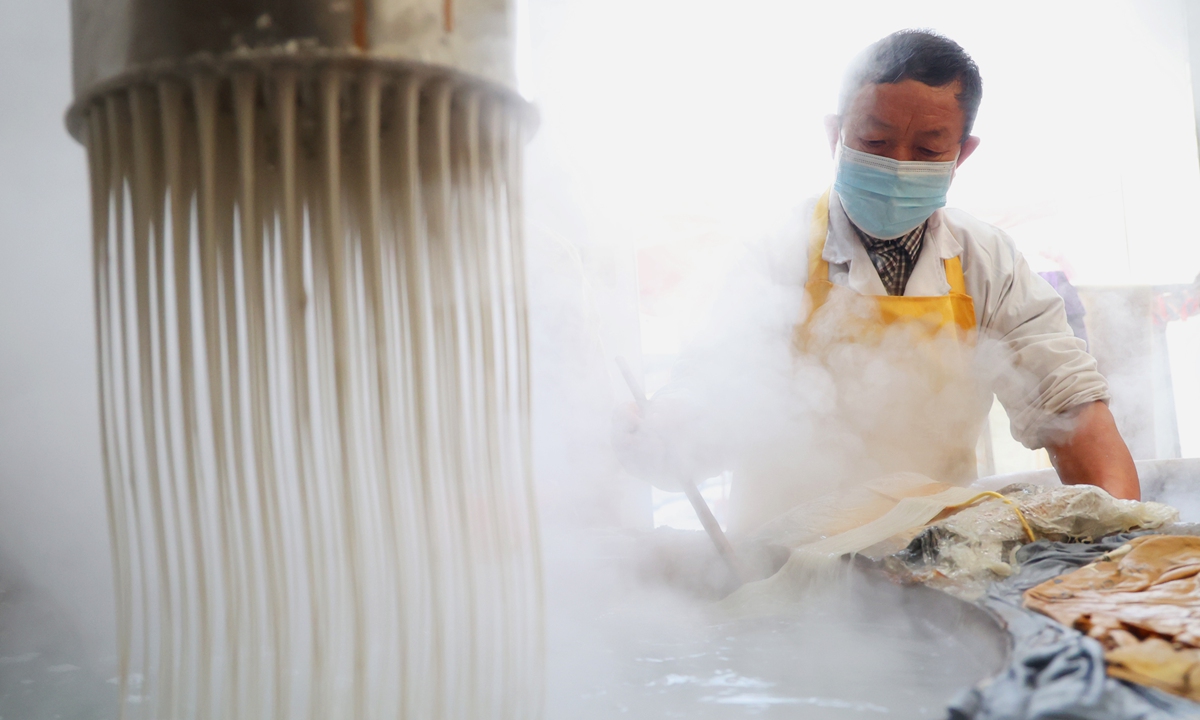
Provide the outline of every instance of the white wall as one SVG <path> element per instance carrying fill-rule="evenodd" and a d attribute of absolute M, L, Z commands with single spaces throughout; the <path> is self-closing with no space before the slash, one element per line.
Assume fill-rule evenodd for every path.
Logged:
<path fill-rule="evenodd" d="M 903 27 L 929 27 L 955 38 L 978 60 L 984 79 L 984 99 L 976 130 L 984 143 L 960 172 L 950 202 L 1009 229 L 1030 255 L 1064 256 L 1080 284 L 1158 284 L 1190 281 L 1200 269 L 1200 222 L 1192 210 L 1200 193 L 1186 14 L 1182 0 L 996 0 L 965 3 L 955 0 L 854 0 L 820 3 L 749 0 L 734 4 L 683 0 L 530 0 L 531 16 L 553 16 L 556 32 L 533 55 L 528 87 L 546 119 L 544 128 L 579 188 L 595 231 L 610 243 L 653 243 L 655 230 L 664 220 L 705 218 L 734 225 L 739 233 L 752 234 L 769 225 L 782 209 L 825 187 L 831 180 L 829 151 L 821 125 L 824 114 L 834 111 L 841 74 L 852 56 L 872 41 Z"/>

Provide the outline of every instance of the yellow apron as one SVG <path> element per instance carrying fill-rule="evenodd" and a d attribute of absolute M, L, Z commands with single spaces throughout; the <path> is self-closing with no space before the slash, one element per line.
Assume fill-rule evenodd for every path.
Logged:
<path fill-rule="evenodd" d="M 797 326 L 794 338 L 797 353 L 826 367 L 838 392 L 838 405 L 847 430 L 861 436 L 864 453 L 872 460 L 870 472 L 918 472 L 940 482 L 963 484 L 977 477 L 975 447 L 987 406 L 971 368 L 976 332 L 976 317 L 972 298 L 967 294 L 960 258 L 954 257 L 943 260 L 950 293 L 944 296 L 866 296 L 829 281 L 829 266 L 822 256 L 828 232 L 829 192 L 818 200 L 810 226 L 810 253 L 805 319 Z"/>
<path fill-rule="evenodd" d="M 859 298 L 868 299 L 873 311 L 869 315 L 856 314 L 840 319 L 845 323 L 843 337 L 855 337 L 860 341 L 868 341 L 879 334 L 883 327 L 905 323 L 924 334 L 935 335 L 947 328 L 954 329 L 964 346 L 973 347 L 976 321 L 973 300 L 967 293 L 960 258 L 954 257 L 943 260 L 950 291 L 947 296 L 862 296 L 847 288 L 836 286 L 829 280 L 829 266 L 823 255 L 828 229 L 829 191 L 818 200 L 810 226 L 809 271 L 805 291 L 807 307 L 805 320 L 797 329 L 798 350 L 808 351 L 807 345 L 812 342 L 811 327 L 833 293 L 844 292 L 854 293 Z"/>
<path fill-rule="evenodd" d="M 730 502 L 731 529 L 736 535 L 755 531 L 782 514 L 828 493 L 853 491 L 894 473 L 913 472 L 942 483 L 964 486 L 977 476 L 975 447 L 992 399 L 974 373 L 975 313 L 958 257 L 944 260 L 950 295 L 934 297 L 866 296 L 829 282 L 829 266 L 822 256 L 828 230 L 829 196 L 828 192 L 817 202 L 810 228 L 810 258 L 803 319 L 795 326 L 792 341 L 793 378 L 809 405 L 796 411 L 806 419 L 796 430 L 804 434 L 788 447 L 789 438 L 765 432 L 763 440 L 740 458 Z"/>

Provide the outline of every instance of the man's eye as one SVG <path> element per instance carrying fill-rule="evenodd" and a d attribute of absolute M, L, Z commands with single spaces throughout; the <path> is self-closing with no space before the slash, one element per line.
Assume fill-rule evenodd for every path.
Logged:
<path fill-rule="evenodd" d="M 881 147 L 885 145 L 887 141 L 881 140 L 864 140 L 863 142 L 865 146 L 872 147 Z"/>

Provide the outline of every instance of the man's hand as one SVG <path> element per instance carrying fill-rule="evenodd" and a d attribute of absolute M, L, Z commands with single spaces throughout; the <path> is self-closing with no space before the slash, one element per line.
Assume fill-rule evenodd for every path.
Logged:
<path fill-rule="evenodd" d="M 1113 416 L 1105 403 L 1095 401 L 1073 414 L 1071 426 L 1045 445 L 1062 482 L 1069 485 L 1088 484 L 1102 488 L 1115 498 L 1140 500 L 1140 487 L 1135 465 L 1128 449 L 1117 428 Z"/>

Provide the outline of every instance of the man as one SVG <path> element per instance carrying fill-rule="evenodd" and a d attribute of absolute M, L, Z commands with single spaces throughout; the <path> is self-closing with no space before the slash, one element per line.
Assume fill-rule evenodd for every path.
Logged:
<path fill-rule="evenodd" d="M 974 445 L 994 391 L 1009 412 L 1014 436 L 1031 448 L 1046 447 L 1063 483 L 1096 485 L 1118 498 L 1140 498 L 1135 467 L 1108 408 L 1108 386 L 1068 324 L 1061 297 L 1028 267 L 1007 234 L 962 212 L 942 208 L 955 171 L 980 145 L 971 130 L 983 95 L 977 65 L 958 44 L 934 33 L 905 30 L 882 39 L 860 54 L 845 77 L 836 114 L 825 122 L 837 172 L 831 191 L 802 208 L 791 225 L 753 252 L 717 309 L 725 329 L 688 354 L 644 416 L 629 410 L 615 429 L 619 456 L 634 473 L 669 485 L 673 475 L 703 476 L 722 467 L 735 467 L 735 529 L 749 530 L 820 491 L 892 472 L 916 471 L 943 482 L 966 484 L 974 477 Z M 763 347 L 782 338 L 790 339 L 788 361 L 777 352 L 746 350 L 762 340 Z"/>

